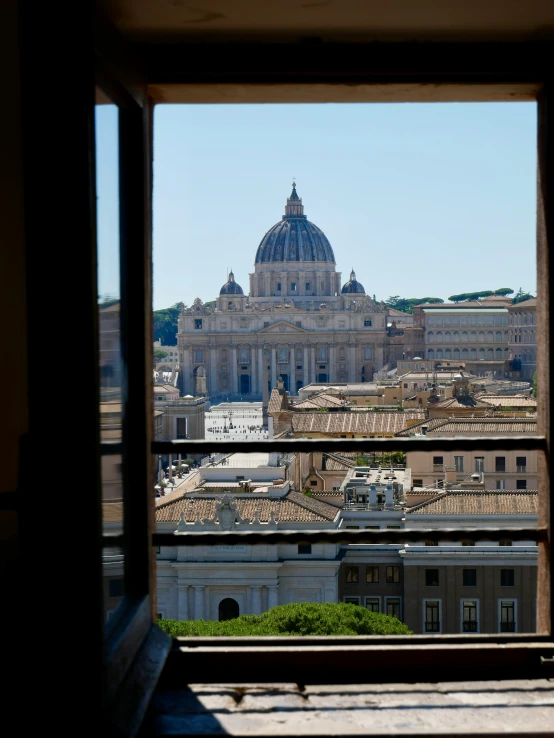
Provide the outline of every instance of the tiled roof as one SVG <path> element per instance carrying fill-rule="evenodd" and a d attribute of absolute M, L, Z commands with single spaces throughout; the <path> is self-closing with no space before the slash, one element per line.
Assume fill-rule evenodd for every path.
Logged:
<path fill-rule="evenodd" d="M 272 511 L 277 521 L 310 521 L 314 522 L 333 521 L 337 514 L 337 508 L 325 502 L 311 498 L 296 492 L 290 492 L 286 497 L 278 498 L 265 496 L 260 497 L 253 494 L 243 497 L 233 496 L 233 501 L 237 503 L 238 511 L 241 517 L 253 519 L 258 514 L 260 522 L 268 522 Z M 185 495 L 178 499 L 156 506 L 156 522 L 179 522 L 181 513 L 185 514 L 186 522 L 195 522 L 198 513 L 201 519 L 215 517 L 215 506 L 220 497 L 212 496 L 193 497 Z"/>
<path fill-rule="evenodd" d="M 285 392 L 281 394 L 277 388 L 273 388 L 271 392 L 268 407 L 268 413 L 279 412 L 287 410 L 288 408 L 287 396 Z"/>
<path fill-rule="evenodd" d="M 347 404 L 347 401 L 340 395 L 323 392 L 311 396 L 302 401 L 295 403 L 293 407 L 294 410 L 307 410 L 321 408 L 336 408 L 341 407 Z"/>
<path fill-rule="evenodd" d="M 123 501 L 102 501 L 102 517 L 104 523 L 117 522 L 123 522 Z"/>
<path fill-rule="evenodd" d="M 295 433 L 313 432 L 334 434 L 335 433 L 350 433 L 366 435 L 373 434 L 394 434 L 406 428 L 408 420 L 421 420 L 425 417 L 422 411 L 395 412 L 388 413 L 371 411 L 360 412 L 322 413 L 298 413 L 293 415 L 292 426 Z"/>
<path fill-rule="evenodd" d="M 438 435 L 449 434 L 461 435 L 466 434 L 472 435 L 485 433 L 495 435 L 510 433 L 522 434 L 527 433 L 532 434 L 537 432 L 537 421 L 535 417 L 513 418 L 502 417 L 486 418 L 482 417 L 474 418 L 437 418 L 423 421 L 412 427 L 398 432 L 398 436 L 405 437 L 421 431 L 422 426 L 427 425 L 427 435 L 434 434 Z"/>
<path fill-rule="evenodd" d="M 479 393 L 475 398 L 494 407 L 500 406 L 505 407 L 536 407 L 537 403 L 536 399 L 532 397 L 524 395 L 496 395 L 489 393 Z"/>
<path fill-rule="evenodd" d="M 514 305 L 509 306 L 509 310 L 513 310 L 515 311 L 522 308 L 527 308 L 536 307 L 537 303 L 537 298 L 533 298 L 517 303 Z"/>
<path fill-rule="evenodd" d="M 458 397 L 451 397 L 436 403 L 431 404 L 433 408 L 456 409 L 465 408 L 463 409 L 480 408 L 491 409 L 491 405 L 474 397 L 456 398 Z"/>
<path fill-rule="evenodd" d="M 503 491 L 448 491 L 441 494 L 436 498 L 422 503 L 407 511 L 407 515 L 450 515 L 454 514 L 467 515 L 537 515 L 537 491 Z"/>

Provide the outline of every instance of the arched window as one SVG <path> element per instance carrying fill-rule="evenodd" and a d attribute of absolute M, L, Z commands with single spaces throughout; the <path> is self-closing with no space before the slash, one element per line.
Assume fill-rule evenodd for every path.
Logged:
<path fill-rule="evenodd" d="M 479 331 L 478 337 L 478 341 L 480 342 L 484 342 L 485 340 L 485 332 L 483 331 Z"/>
<path fill-rule="evenodd" d="M 461 334 L 461 341 L 467 343 L 468 341 L 468 335 L 467 331 L 463 331 Z"/>
<path fill-rule="evenodd" d="M 502 350 L 501 348 L 497 348 L 496 351 L 496 360 L 502 360 Z"/>
<path fill-rule="evenodd" d="M 442 343 L 443 341 L 443 336 L 442 331 L 437 331 L 436 334 L 436 342 L 438 343 Z"/>
<path fill-rule="evenodd" d="M 470 351 L 470 358 L 473 360 L 477 359 L 477 352 L 476 348 L 471 348 Z"/>
<path fill-rule="evenodd" d="M 504 358 L 507 359 L 509 358 L 509 351 L 506 347 L 504 350 Z"/>
<path fill-rule="evenodd" d="M 226 598 L 221 600 L 219 604 L 218 611 L 219 621 L 224 621 L 232 619 L 239 617 L 240 611 L 238 603 L 235 599 L 231 598 Z"/>
<path fill-rule="evenodd" d="M 458 331 L 454 331 L 453 334 L 453 342 L 458 343 L 459 343 L 460 339 L 460 334 Z"/>
<path fill-rule="evenodd" d="M 433 349 L 428 349 L 427 356 L 429 360 L 435 359 L 434 358 L 435 353 Z"/>
<path fill-rule="evenodd" d="M 451 351 L 448 347 L 445 351 L 444 358 L 446 359 L 450 359 L 452 358 L 451 353 Z"/>
<path fill-rule="evenodd" d="M 427 335 L 427 339 L 428 343 L 430 343 L 434 342 L 434 337 L 435 339 L 434 332 L 430 331 Z"/>
<path fill-rule="evenodd" d="M 500 331 L 496 331 L 495 334 L 495 341 L 498 343 L 502 341 L 502 332 Z"/>
<path fill-rule="evenodd" d="M 245 362 L 249 360 L 249 351 L 247 347 L 242 347 L 240 350 L 240 360 L 241 362 Z"/>
<path fill-rule="evenodd" d="M 477 335 L 476 331 L 471 331 L 470 336 L 472 344 L 473 343 L 477 342 Z"/>
<path fill-rule="evenodd" d="M 195 349 L 195 362 L 203 362 L 203 351 L 200 349 Z"/>
<path fill-rule="evenodd" d="M 366 346 L 364 350 L 364 359 L 366 360 L 370 360 L 372 357 L 372 351 L 370 346 Z"/>
<path fill-rule="evenodd" d="M 451 342 L 451 333 L 450 331 L 446 331 L 445 334 L 445 342 Z"/>
<path fill-rule="evenodd" d="M 494 358 L 494 352 L 493 348 L 489 348 L 488 350 L 487 348 L 487 359 L 489 360 L 493 360 Z"/>
<path fill-rule="evenodd" d="M 469 353 L 467 348 L 463 348 L 465 349 L 462 349 L 461 356 L 462 359 L 468 359 Z"/>
<path fill-rule="evenodd" d="M 436 354 L 436 358 L 438 359 L 442 359 L 443 357 L 443 353 L 442 349 L 437 349 Z"/>
<path fill-rule="evenodd" d="M 484 348 L 480 348 L 479 351 L 479 360 L 484 360 L 485 358 L 485 350 Z"/>
<path fill-rule="evenodd" d="M 455 359 L 459 359 L 460 357 L 460 349 L 456 348 L 453 351 L 453 358 Z"/>

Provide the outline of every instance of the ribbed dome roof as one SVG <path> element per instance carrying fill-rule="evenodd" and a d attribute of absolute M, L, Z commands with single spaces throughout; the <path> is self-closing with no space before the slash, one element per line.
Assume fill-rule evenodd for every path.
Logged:
<path fill-rule="evenodd" d="M 351 272 L 349 281 L 344 284 L 341 291 L 342 294 L 350 294 L 354 293 L 365 294 L 365 290 L 362 284 L 356 280 L 356 275 L 353 269 Z"/>
<path fill-rule="evenodd" d="M 290 262 L 327 262 L 335 264 L 335 258 L 331 245 L 324 233 L 305 216 L 301 198 L 297 194 L 294 181 L 291 195 L 287 200 L 285 214 L 280 222 L 276 223 L 265 235 L 258 248 L 255 263 Z"/>
<path fill-rule="evenodd" d="M 222 287 L 220 291 L 220 295 L 244 295 L 243 290 L 238 283 L 235 282 L 234 274 L 231 270 L 228 277 L 228 280 Z"/>

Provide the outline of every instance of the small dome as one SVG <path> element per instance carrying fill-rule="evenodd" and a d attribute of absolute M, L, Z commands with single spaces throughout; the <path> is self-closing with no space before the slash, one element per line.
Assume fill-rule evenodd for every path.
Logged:
<path fill-rule="evenodd" d="M 243 290 L 237 282 L 236 284 L 233 272 L 231 271 L 228 276 L 228 280 L 222 287 L 220 291 L 220 295 L 244 295 Z"/>
<path fill-rule="evenodd" d="M 351 272 L 349 281 L 345 283 L 341 290 L 342 294 L 352 294 L 354 293 L 365 294 L 365 290 L 362 284 L 356 280 L 356 275 L 353 269 Z"/>

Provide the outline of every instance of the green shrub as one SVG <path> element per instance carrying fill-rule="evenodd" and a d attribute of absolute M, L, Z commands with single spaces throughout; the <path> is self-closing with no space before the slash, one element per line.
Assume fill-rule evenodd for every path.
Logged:
<path fill-rule="evenodd" d="M 281 635 L 285 636 L 326 635 L 367 635 L 412 634 L 411 630 L 397 618 L 380 613 L 374 613 L 358 605 L 342 603 L 312 603 L 303 602 L 277 606 L 260 615 L 242 615 L 235 619 L 220 622 L 216 621 L 194 620 L 178 621 L 161 619 L 157 624 L 172 637 L 183 636 L 257 636 Z"/>

